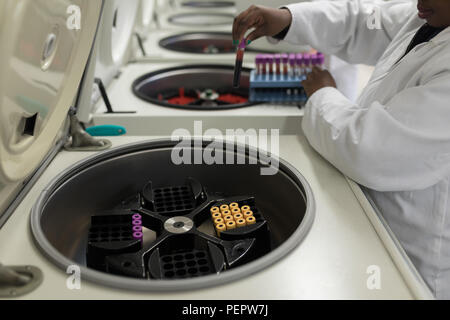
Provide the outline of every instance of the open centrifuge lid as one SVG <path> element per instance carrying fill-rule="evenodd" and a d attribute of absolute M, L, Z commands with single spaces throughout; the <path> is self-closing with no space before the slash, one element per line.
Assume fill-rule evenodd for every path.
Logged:
<path fill-rule="evenodd" d="M 52 148 L 66 118 L 69 108 L 73 105 L 93 43 L 102 7 L 102 0 L 9 0 L 0 2 L 0 41 L 2 45 L 0 54 L 0 186 L 23 180 L 35 170 Z"/>
<path fill-rule="evenodd" d="M 140 7 L 138 12 L 137 23 L 137 27 L 138 27 L 140 31 L 144 32 L 148 31 L 152 23 L 154 15 L 155 5 L 155 0 L 140 0 Z"/>
<path fill-rule="evenodd" d="M 99 32 L 97 62 L 95 69 L 95 76 L 100 78 L 106 85 L 110 82 L 127 60 L 130 48 L 130 42 L 136 23 L 138 8 L 140 4 L 140 0 L 107 0 L 105 3 L 100 25 Z"/>

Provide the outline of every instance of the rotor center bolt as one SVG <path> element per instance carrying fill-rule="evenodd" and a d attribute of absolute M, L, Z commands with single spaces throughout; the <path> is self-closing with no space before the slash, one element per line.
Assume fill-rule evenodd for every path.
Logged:
<path fill-rule="evenodd" d="M 180 228 L 184 227 L 185 224 L 182 222 L 177 222 L 172 225 L 176 228 Z"/>

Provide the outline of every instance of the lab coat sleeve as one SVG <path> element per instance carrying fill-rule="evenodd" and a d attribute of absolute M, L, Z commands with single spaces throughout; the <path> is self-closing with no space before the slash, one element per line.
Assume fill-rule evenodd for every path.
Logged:
<path fill-rule="evenodd" d="M 350 63 L 362 63 L 370 65 L 375 65 L 389 44 L 395 36 L 412 16 L 414 11 L 418 11 L 414 7 L 414 2 L 410 0 L 395 0 L 391 1 L 369 0 L 344 0 L 340 1 L 320 1 L 299 3 L 285 6 L 292 13 L 292 23 L 284 40 L 292 44 L 308 45 L 327 54 L 334 55 Z M 380 23 L 376 24 L 374 19 L 378 19 Z"/>
<path fill-rule="evenodd" d="M 328 87 L 320 89 L 311 96 L 305 108 L 305 113 L 302 123 L 304 133 L 311 145 L 325 158 L 346 175 L 360 184 L 377 191 L 406 191 L 419 190 L 430 187 L 450 175 L 450 92 L 448 88 L 450 81 L 450 71 L 435 77 L 425 84 L 403 90 L 383 105 L 377 101 L 367 106 L 358 106 L 352 103 L 334 88 Z"/>

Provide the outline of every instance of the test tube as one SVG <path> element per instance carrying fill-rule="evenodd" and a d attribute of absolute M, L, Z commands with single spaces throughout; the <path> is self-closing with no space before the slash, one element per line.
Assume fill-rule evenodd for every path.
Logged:
<path fill-rule="evenodd" d="M 235 88 L 239 88 L 240 84 L 240 80 L 243 63 L 243 59 L 246 45 L 246 40 L 244 37 L 240 43 L 237 50 L 236 57 L 236 58 L 233 81 L 233 87 Z"/>
<path fill-rule="evenodd" d="M 262 56 L 261 54 L 257 54 L 255 58 L 256 71 L 256 75 L 257 74 L 259 75 L 263 73 L 262 70 L 261 66 L 262 66 L 261 60 Z"/>
<path fill-rule="evenodd" d="M 289 73 L 290 77 L 294 77 L 295 75 L 296 57 L 296 55 L 292 53 L 290 54 L 289 55 Z"/>
<path fill-rule="evenodd" d="M 283 73 L 286 77 L 288 74 L 288 64 L 289 56 L 286 54 L 281 54 L 281 58 L 283 65 Z"/>
<path fill-rule="evenodd" d="M 229 208 L 233 209 L 234 208 L 238 208 L 239 210 L 239 204 L 235 202 L 229 204 Z"/>
<path fill-rule="evenodd" d="M 317 54 L 317 61 L 320 68 L 323 68 L 324 66 L 325 57 L 323 53 L 319 52 Z"/>
<path fill-rule="evenodd" d="M 307 53 L 306 52 L 303 56 L 305 74 L 307 74 L 311 72 L 311 55 Z"/>
<path fill-rule="evenodd" d="M 303 54 L 301 53 L 297 53 L 296 56 L 296 73 L 299 77 L 303 74 L 302 70 L 303 66 Z"/>
<path fill-rule="evenodd" d="M 311 53 L 311 69 L 315 67 L 316 65 L 317 67 L 317 56 L 314 52 L 312 55 Z"/>
<path fill-rule="evenodd" d="M 278 76 L 279 75 L 281 74 L 281 54 L 275 54 L 274 56 L 275 65 L 276 67 L 275 72 Z"/>
<path fill-rule="evenodd" d="M 273 70 L 273 68 L 274 56 L 270 54 L 267 54 L 265 58 L 266 58 L 266 62 L 268 69 L 268 74 L 270 74 L 270 75 L 274 73 Z"/>

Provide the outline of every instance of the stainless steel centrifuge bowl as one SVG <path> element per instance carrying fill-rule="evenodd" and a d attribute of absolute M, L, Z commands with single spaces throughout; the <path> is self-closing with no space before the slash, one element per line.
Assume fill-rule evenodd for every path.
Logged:
<path fill-rule="evenodd" d="M 71 167 L 57 176 L 41 194 L 31 213 L 31 229 L 38 247 L 53 262 L 64 270 L 70 265 L 80 265 L 82 278 L 102 285 L 141 291 L 170 291 L 187 290 L 218 285 L 249 276 L 279 261 L 302 242 L 311 227 L 314 216 L 314 201 L 312 192 L 305 178 L 292 166 L 280 159 L 278 173 L 270 176 L 261 175 L 260 169 L 268 164 L 250 164 L 249 160 L 254 158 L 256 150 L 251 148 L 235 149 L 234 155 L 245 157 L 247 165 L 231 165 L 174 165 L 171 160 L 171 152 L 178 143 L 168 140 L 158 140 L 124 146 L 91 157 Z M 219 191 L 231 196 L 240 194 L 253 195 L 259 208 L 267 221 L 271 232 L 273 250 L 256 260 L 218 274 L 179 280 L 154 280 L 129 278 L 100 272 L 86 267 L 86 242 L 91 216 L 120 204 L 123 199 L 137 193 L 150 180 L 156 185 L 162 186 L 182 184 L 187 176 L 199 180 L 207 190 Z M 207 141 L 189 141 L 192 151 L 202 151 L 207 145 Z M 224 152 L 231 152 L 236 144 L 225 144 Z"/>
<path fill-rule="evenodd" d="M 168 21 L 175 25 L 189 27 L 206 27 L 215 26 L 232 25 L 234 18 L 233 14 L 221 13 L 208 13 L 195 12 L 191 13 L 182 13 L 174 15 L 169 17 Z"/>
<path fill-rule="evenodd" d="M 225 32 L 190 32 L 188 33 L 184 33 L 168 37 L 161 40 L 160 39 L 159 46 L 168 50 L 179 52 L 197 54 L 227 54 L 234 53 L 235 49 L 232 44 L 232 34 Z M 260 49 L 254 43 L 246 48 L 246 52 L 273 53 L 278 52 L 274 46 L 274 50 Z"/>
<path fill-rule="evenodd" d="M 240 88 L 236 89 L 232 88 L 234 68 L 233 66 L 210 64 L 212 65 L 190 65 L 164 69 L 149 73 L 140 77 L 133 82 L 132 88 L 136 96 L 148 102 L 159 105 L 174 108 L 200 110 L 219 110 L 245 107 L 257 104 L 249 102 L 243 103 L 212 106 L 182 105 L 171 104 L 159 99 L 159 95 L 169 92 L 177 93 L 180 88 L 184 88 L 185 91 L 196 90 L 202 91 L 206 89 L 211 89 L 219 92 L 224 91 L 228 93 L 233 93 L 248 98 L 250 82 L 250 69 L 244 67 L 241 75 Z"/>

